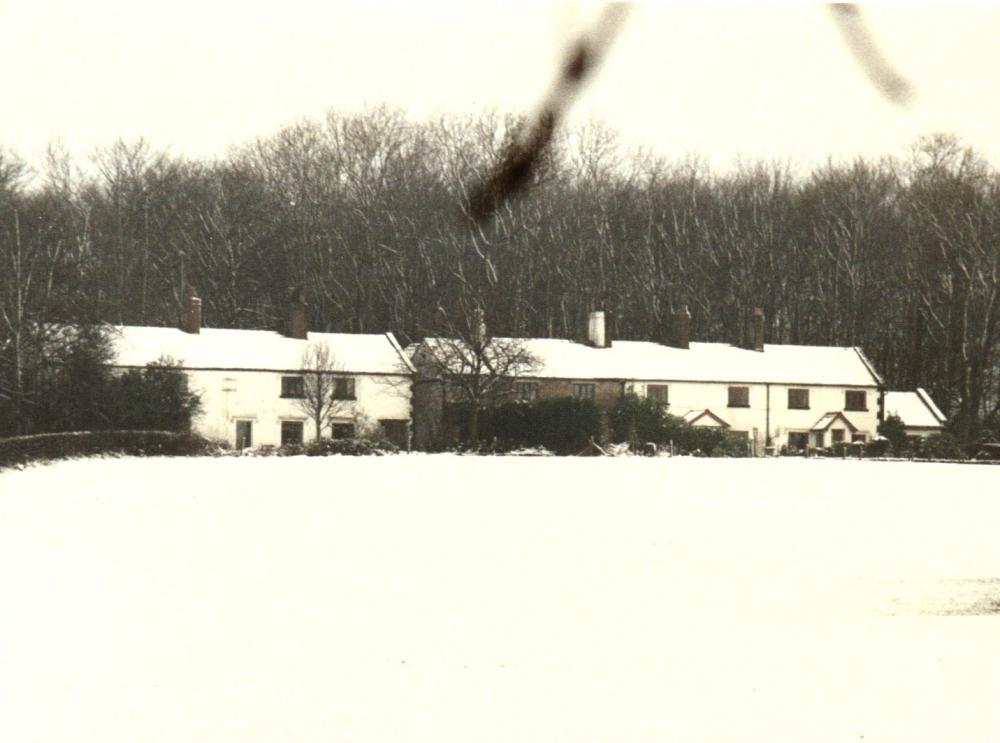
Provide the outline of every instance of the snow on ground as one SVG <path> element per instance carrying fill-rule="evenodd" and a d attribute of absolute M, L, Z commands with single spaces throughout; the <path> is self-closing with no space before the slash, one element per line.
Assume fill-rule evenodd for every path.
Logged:
<path fill-rule="evenodd" d="M 1000 731 L 1000 548 L 1000 467 L 818 460 L 763 460 L 498 458 L 410 455 L 384 458 L 269 458 L 85 460 L 0 474 L 0 738 L 4 741 L 615 741 L 994 741 Z"/>

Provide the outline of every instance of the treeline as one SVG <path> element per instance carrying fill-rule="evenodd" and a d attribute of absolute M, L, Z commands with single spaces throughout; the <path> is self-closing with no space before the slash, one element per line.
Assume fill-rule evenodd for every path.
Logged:
<path fill-rule="evenodd" d="M 482 306 L 492 334 L 581 337 L 585 313 L 600 303 L 611 313 L 614 338 L 661 340 L 672 308 L 689 306 L 695 340 L 735 341 L 754 306 L 764 308 L 768 343 L 861 345 L 894 389 L 927 388 L 952 419 L 961 439 L 975 438 L 998 419 L 998 327 L 1000 323 L 1000 178 L 993 167 L 949 135 L 922 139 L 901 157 L 829 164 L 802 174 L 781 163 L 752 163 L 718 174 L 695 161 L 674 162 L 627 150 L 598 125 L 564 135 L 532 177 L 532 187 L 483 226 L 473 225 L 463 208 L 469 187 L 485 178 L 511 139 L 517 120 L 496 115 L 415 123 L 396 110 L 383 109 L 298 123 L 208 163 L 176 157 L 137 143 L 119 143 L 98 152 L 84 169 L 56 150 L 34 175 L 10 152 L 0 155 L 0 393 L 16 394 L 14 337 L 37 320 L 174 325 L 186 283 L 194 284 L 203 299 L 207 326 L 277 328 L 291 287 L 306 289 L 312 330 L 396 333 L 405 341 L 448 330 L 475 305 Z"/>

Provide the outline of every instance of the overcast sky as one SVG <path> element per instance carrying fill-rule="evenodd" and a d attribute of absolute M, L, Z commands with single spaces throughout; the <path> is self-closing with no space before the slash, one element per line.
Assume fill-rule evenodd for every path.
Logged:
<path fill-rule="evenodd" d="M 149 4 L 123 0 L 0 0 L 0 67 L 4 73 L 0 144 L 36 162 L 48 142 L 59 138 L 79 158 L 116 139 L 144 137 L 155 147 L 197 157 L 224 156 L 228 147 L 274 131 L 282 125 L 332 109 L 353 110 L 381 102 L 399 106 L 416 119 L 445 112 L 473 112 L 484 109 L 529 110 L 551 82 L 556 64 L 573 32 L 593 16 L 593 9 L 565 4 L 517 6 L 423 3 L 369 5 L 295 0 L 268 3 L 201 0 Z M 572 121 L 596 118 L 619 130 L 624 140 L 675 158 L 697 153 L 722 168 L 737 158 L 789 158 L 800 164 L 855 155 L 901 154 L 919 134 L 952 130 L 995 162 L 1000 162 L 999 52 L 1000 6 L 964 7 L 899 5 L 870 7 L 867 17 L 885 52 L 916 87 L 916 99 L 904 109 L 882 100 L 855 65 L 824 7 L 813 5 L 656 5 L 635 7 L 602 69 L 573 109 Z"/>

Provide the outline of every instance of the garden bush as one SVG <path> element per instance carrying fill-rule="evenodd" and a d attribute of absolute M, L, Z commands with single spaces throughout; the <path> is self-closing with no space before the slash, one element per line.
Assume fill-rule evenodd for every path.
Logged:
<path fill-rule="evenodd" d="M 916 455 L 923 459 L 944 459 L 963 460 L 968 457 L 955 437 L 947 432 L 932 434 L 923 439 Z"/>
<path fill-rule="evenodd" d="M 373 455 L 378 456 L 398 453 L 398 447 L 389 441 L 357 438 L 347 438 L 345 439 L 321 439 L 312 441 L 304 446 L 304 453 L 308 456 L 324 456 L 337 455 L 360 456 Z"/>
<path fill-rule="evenodd" d="M 890 450 L 891 444 L 888 439 L 883 438 L 871 440 L 864 445 L 864 457 L 883 457 L 887 456 Z"/>

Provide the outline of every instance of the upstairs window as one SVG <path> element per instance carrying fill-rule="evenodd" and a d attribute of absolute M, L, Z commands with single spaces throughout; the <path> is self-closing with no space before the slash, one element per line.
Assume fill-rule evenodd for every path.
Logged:
<path fill-rule="evenodd" d="M 662 404 L 668 404 L 669 400 L 668 398 L 669 386 L 664 384 L 648 384 L 646 387 L 646 397 Z"/>
<path fill-rule="evenodd" d="M 867 411 L 867 396 L 865 390 L 849 390 L 845 392 L 845 404 L 844 409 L 847 411 Z"/>
<path fill-rule="evenodd" d="M 333 397 L 337 400 L 352 400 L 356 399 L 355 392 L 355 379 L 350 377 L 337 377 L 334 381 L 334 386 Z"/>
<path fill-rule="evenodd" d="M 730 386 L 728 389 L 728 407 L 749 408 L 749 387 L 745 386 Z"/>
<path fill-rule="evenodd" d="M 537 400 L 538 386 L 536 382 L 516 382 L 514 392 L 515 399 L 520 401 L 531 402 Z"/>
<path fill-rule="evenodd" d="M 573 397 L 580 399 L 586 399 L 593 400 L 595 397 L 595 384 L 591 383 L 575 383 L 571 384 Z"/>
<path fill-rule="evenodd" d="M 304 378 L 300 376 L 284 376 L 281 380 L 281 398 L 305 398 Z"/>
<path fill-rule="evenodd" d="M 788 409 L 809 409 L 809 389 L 791 388 L 788 391 Z"/>

